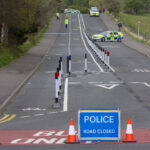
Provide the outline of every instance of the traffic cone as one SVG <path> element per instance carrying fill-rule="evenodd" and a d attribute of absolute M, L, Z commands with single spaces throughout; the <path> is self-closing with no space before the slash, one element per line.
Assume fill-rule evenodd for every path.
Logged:
<path fill-rule="evenodd" d="M 78 139 L 77 138 L 75 133 L 74 120 L 71 119 L 70 121 L 69 130 L 69 135 L 68 133 L 67 141 L 64 142 L 67 144 L 76 144 L 80 142 L 76 140 Z"/>
<path fill-rule="evenodd" d="M 131 119 L 129 118 L 127 122 L 127 126 L 126 131 L 125 140 L 122 142 L 136 142 L 134 139 L 134 137 L 132 127 Z"/>

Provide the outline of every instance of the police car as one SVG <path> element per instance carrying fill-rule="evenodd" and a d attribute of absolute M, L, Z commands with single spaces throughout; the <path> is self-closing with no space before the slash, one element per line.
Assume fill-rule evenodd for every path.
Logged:
<path fill-rule="evenodd" d="M 91 17 L 94 16 L 99 16 L 99 12 L 97 8 L 98 7 L 91 7 L 90 11 L 90 15 Z"/>
<path fill-rule="evenodd" d="M 69 9 L 65 9 L 64 12 L 66 14 L 79 14 L 81 12 L 78 10 L 73 9 L 67 8 Z"/>
<path fill-rule="evenodd" d="M 92 36 L 92 40 L 95 41 L 99 41 L 103 42 L 108 41 L 114 41 L 121 42 L 124 38 L 124 36 L 122 32 L 114 31 L 106 31 L 99 34 L 96 34 Z"/>

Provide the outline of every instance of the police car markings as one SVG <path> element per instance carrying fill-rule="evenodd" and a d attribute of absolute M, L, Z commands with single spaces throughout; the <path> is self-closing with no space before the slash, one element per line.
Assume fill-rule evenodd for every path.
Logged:
<path fill-rule="evenodd" d="M 54 145 L 65 144 L 64 141 L 66 141 L 68 134 L 68 130 L 61 129 L 59 130 L 44 130 L 40 129 L 42 130 L 0 130 L 0 141 L 3 146 L 16 145 Z M 134 134 L 138 143 L 150 143 L 150 129 L 134 129 Z M 88 141 L 84 141 L 79 144 L 114 144 L 119 142 L 102 142 Z M 121 142 L 118 143 L 121 143 L 125 136 L 125 130 L 121 130 Z"/>

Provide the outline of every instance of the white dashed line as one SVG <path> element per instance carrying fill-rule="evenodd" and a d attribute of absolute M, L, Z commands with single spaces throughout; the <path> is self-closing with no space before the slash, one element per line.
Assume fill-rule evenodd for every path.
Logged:
<path fill-rule="evenodd" d="M 33 116 L 42 116 L 46 114 L 44 114 L 36 114 Z"/>
<path fill-rule="evenodd" d="M 32 116 L 30 116 L 22 116 L 19 118 L 28 118 Z"/>

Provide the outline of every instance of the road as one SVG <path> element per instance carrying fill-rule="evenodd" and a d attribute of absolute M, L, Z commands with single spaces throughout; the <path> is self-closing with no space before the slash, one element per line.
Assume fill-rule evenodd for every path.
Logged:
<path fill-rule="evenodd" d="M 107 30 L 100 18 L 89 17 L 89 15 L 80 16 L 76 15 L 69 15 L 69 25 L 67 29 L 64 27 L 63 20 L 62 23 L 60 33 L 46 33 L 49 34 L 58 34 L 57 39 L 50 53 L 41 67 L 26 84 L 13 100 L 12 104 L 10 104 L 4 114 L 10 114 L 9 119 L 2 118 L 0 122 L 0 141 L 3 145 L 0 149 L 23 150 L 30 149 L 34 150 L 63 149 L 110 149 L 114 150 L 119 149 L 125 150 L 126 149 L 138 150 L 150 148 L 150 120 L 149 116 L 150 110 L 149 96 L 150 82 L 149 78 L 150 74 L 150 59 L 121 43 L 112 42 L 98 43 L 101 46 L 110 51 L 110 64 L 114 71 L 108 69 L 95 57 L 87 43 L 82 31 L 83 29 L 81 25 L 84 21 L 86 33 L 90 36 L 95 33 Z M 78 110 L 81 108 L 120 108 L 121 112 L 121 129 L 125 129 L 127 119 L 131 117 L 137 142 L 128 144 L 122 143 L 102 143 L 96 144 L 92 142 L 89 144 L 85 142 L 75 145 L 67 145 L 63 143 L 66 139 L 70 119 L 74 118 L 76 130 L 78 126 Z M 63 57 L 63 69 L 64 73 L 63 82 L 63 88 L 60 102 L 62 106 L 58 109 L 53 109 L 53 105 L 55 102 L 55 85 L 54 74 L 56 70 L 60 56 Z M 66 56 L 71 53 L 72 59 L 72 71 L 70 76 L 66 76 Z M 84 56 L 87 52 L 88 62 L 88 73 L 84 73 Z M 47 141 L 41 142 L 41 138 L 47 139 Z M 125 138 L 123 133 L 121 139 Z"/>

